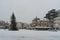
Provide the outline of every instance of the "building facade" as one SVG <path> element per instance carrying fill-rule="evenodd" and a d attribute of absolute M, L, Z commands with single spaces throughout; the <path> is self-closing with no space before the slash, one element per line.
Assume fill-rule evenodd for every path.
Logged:
<path fill-rule="evenodd" d="M 40 21 L 40 26 L 44 27 L 48 27 L 48 20 L 44 20 L 44 19 Z"/>
<path fill-rule="evenodd" d="M 43 27 L 47 27 L 48 25 L 48 20 L 42 19 L 44 20 L 40 20 L 40 18 L 37 18 L 37 17 L 33 19 L 31 25 L 33 27 L 38 26 Z"/>
<path fill-rule="evenodd" d="M 31 25 L 33 27 L 37 26 L 38 24 L 40 27 L 40 18 L 37 18 L 37 17 L 33 19 Z"/>
<path fill-rule="evenodd" d="M 54 26 L 55 28 L 59 28 L 60 30 L 60 10 L 58 10 L 57 11 L 56 10 L 57 16 L 54 20 Z"/>

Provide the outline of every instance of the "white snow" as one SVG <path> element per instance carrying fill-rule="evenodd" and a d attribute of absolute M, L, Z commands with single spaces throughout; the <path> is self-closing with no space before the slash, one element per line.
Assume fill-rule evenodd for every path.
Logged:
<path fill-rule="evenodd" d="M 55 32 L 47 31 L 40 31 L 28 30 L 22 29 L 24 30 L 20 29 L 19 31 L 11 31 L 0 29 L 0 40 L 60 40 L 60 31 Z"/>

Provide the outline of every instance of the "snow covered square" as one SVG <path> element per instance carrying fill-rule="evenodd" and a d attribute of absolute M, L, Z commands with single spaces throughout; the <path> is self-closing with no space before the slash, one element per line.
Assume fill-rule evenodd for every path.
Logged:
<path fill-rule="evenodd" d="M 30 30 L 21 29 L 18 31 L 10 31 L 2 29 L 0 29 L 0 40 L 60 40 L 60 31 L 55 32 L 51 31 L 42 31 Z"/>

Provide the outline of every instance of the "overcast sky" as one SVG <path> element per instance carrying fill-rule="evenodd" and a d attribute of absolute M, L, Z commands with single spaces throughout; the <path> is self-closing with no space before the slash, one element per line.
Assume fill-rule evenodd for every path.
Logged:
<path fill-rule="evenodd" d="M 12 12 L 14 12 L 16 17 L 16 21 L 24 22 L 31 23 L 32 19 L 36 17 L 36 16 L 42 19 L 43 19 L 45 15 L 49 10 L 54 9 L 58 9 L 56 10 L 60 9 L 60 0 L 0 0 L 0 20 L 9 21 L 10 21 L 10 18 L 12 14 Z"/>

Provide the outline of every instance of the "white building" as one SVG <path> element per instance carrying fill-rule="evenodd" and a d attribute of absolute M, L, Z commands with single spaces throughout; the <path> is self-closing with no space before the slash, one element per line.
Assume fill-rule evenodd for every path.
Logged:
<path fill-rule="evenodd" d="M 57 16 L 54 20 L 54 27 L 56 28 L 60 28 L 60 10 L 57 11 Z"/>
<path fill-rule="evenodd" d="M 54 19 L 54 27 L 59 28 L 60 28 L 60 17 L 58 17 Z"/>
<path fill-rule="evenodd" d="M 22 23 L 21 22 L 17 22 L 17 28 L 20 29 L 22 28 Z"/>
<path fill-rule="evenodd" d="M 25 29 L 29 27 L 29 24 L 20 22 L 17 22 L 17 28 L 20 29 Z"/>

